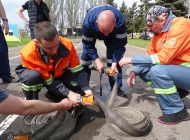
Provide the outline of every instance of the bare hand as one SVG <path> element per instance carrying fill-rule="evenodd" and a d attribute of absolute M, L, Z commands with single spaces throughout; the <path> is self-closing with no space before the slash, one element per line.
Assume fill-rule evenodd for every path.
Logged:
<path fill-rule="evenodd" d="M 98 57 L 95 61 L 96 65 L 96 72 L 97 70 L 100 74 L 102 71 L 102 69 L 104 66 L 100 59 Z"/>
<path fill-rule="evenodd" d="M 26 18 L 25 22 L 29 22 L 28 18 L 27 20 Z"/>
<path fill-rule="evenodd" d="M 62 107 L 62 110 L 68 110 L 72 108 L 73 107 L 73 103 L 67 98 L 65 99 L 64 99 L 60 102 Z"/>
<path fill-rule="evenodd" d="M 119 64 L 121 67 L 126 64 L 131 64 L 131 57 L 126 57 L 122 58 L 119 62 Z"/>
<path fill-rule="evenodd" d="M 130 88 L 132 85 L 135 85 L 135 77 L 136 77 L 134 72 L 130 72 L 130 73 L 127 78 L 127 84 Z"/>
<path fill-rule="evenodd" d="M 2 27 L 2 31 L 5 31 L 5 35 L 7 35 L 9 33 L 9 29 L 8 22 L 7 21 L 3 21 Z"/>
<path fill-rule="evenodd" d="M 117 64 L 118 63 L 112 63 L 111 70 L 109 74 L 109 76 L 113 76 L 114 73 L 118 73 Z"/>
<path fill-rule="evenodd" d="M 73 92 L 74 91 L 70 91 L 68 95 L 68 98 L 73 104 L 74 105 L 79 103 L 77 99 L 79 99 L 81 95 Z"/>
<path fill-rule="evenodd" d="M 83 98 L 83 101 L 80 103 L 84 106 L 89 106 L 94 105 L 88 102 L 86 102 L 86 99 L 84 102 L 84 98 L 88 99 L 86 98 L 90 99 L 89 98 L 90 95 L 92 98 L 93 94 L 91 90 L 85 90 L 85 92 L 84 90 L 85 94 Z"/>
<path fill-rule="evenodd" d="M 85 91 L 85 95 L 83 96 L 88 96 L 93 95 L 92 91 L 90 90 L 85 90 L 84 93 Z"/>

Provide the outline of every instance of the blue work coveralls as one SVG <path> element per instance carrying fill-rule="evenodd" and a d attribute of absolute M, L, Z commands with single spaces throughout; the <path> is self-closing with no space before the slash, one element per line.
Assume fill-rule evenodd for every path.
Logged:
<path fill-rule="evenodd" d="M 107 61 L 107 66 L 110 67 L 113 62 L 118 63 L 121 58 L 122 58 L 125 51 L 125 46 L 127 43 L 127 30 L 124 16 L 123 15 L 119 10 L 110 5 L 105 4 L 101 4 L 88 9 L 86 16 L 83 22 L 82 33 L 83 52 L 81 58 L 81 63 L 84 67 L 85 70 L 88 74 L 90 78 L 91 71 L 88 67 L 91 63 L 92 65 L 92 60 L 99 58 L 98 53 L 97 55 L 97 50 L 95 47 L 96 39 L 103 40 L 107 49 L 106 55 Z M 115 16 L 116 20 L 116 23 L 112 32 L 107 36 L 100 32 L 96 23 L 99 14 L 104 10 L 108 10 L 112 11 Z M 118 77 L 118 87 L 119 89 L 122 85 L 122 71 L 121 67 L 117 64 L 117 68 L 119 72 Z M 115 82 L 114 78 L 110 76 L 109 75 L 109 80 L 111 88 L 112 88 Z"/>

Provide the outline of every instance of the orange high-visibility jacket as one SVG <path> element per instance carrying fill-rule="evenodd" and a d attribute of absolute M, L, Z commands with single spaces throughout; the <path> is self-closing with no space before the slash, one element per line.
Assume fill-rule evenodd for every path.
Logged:
<path fill-rule="evenodd" d="M 46 82 L 49 80 L 51 81 L 52 77 L 56 78 L 60 76 L 64 73 L 64 69 L 70 68 L 68 69 L 75 69 L 72 71 L 76 72 L 81 70 L 81 66 L 79 60 L 79 58 L 73 45 L 71 41 L 67 39 L 60 37 L 59 38 L 60 40 L 58 48 L 58 53 L 55 60 L 54 60 L 47 56 L 45 52 L 41 49 L 35 40 L 30 41 L 21 51 L 22 58 L 22 62 L 23 66 L 29 69 L 33 69 L 39 71 L 40 73 L 43 77 Z M 80 66 L 80 69 L 76 69 L 79 68 Z"/>
<path fill-rule="evenodd" d="M 186 62 L 190 62 L 190 21 L 184 18 L 180 17 L 174 17 L 172 21 L 171 26 L 169 26 L 165 29 L 169 28 L 168 29 L 166 32 L 162 32 L 157 36 L 153 36 L 152 40 L 147 50 L 147 55 L 152 56 L 154 55 L 155 60 L 161 64 L 174 64 L 178 65 L 182 64 Z"/>

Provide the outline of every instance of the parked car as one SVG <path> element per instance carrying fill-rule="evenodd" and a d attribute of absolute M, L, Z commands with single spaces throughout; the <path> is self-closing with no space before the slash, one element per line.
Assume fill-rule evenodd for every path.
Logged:
<path fill-rule="evenodd" d="M 148 40 L 152 38 L 153 34 L 148 32 L 144 32 L 140 34 L 139 38 L 141 39 Z"/>
<path fill-rule="evenodd" d="M 58 35 L 62 37 L 64 37 L 62 33 L 60 32 L 62 31 L 58 31 Z"/>

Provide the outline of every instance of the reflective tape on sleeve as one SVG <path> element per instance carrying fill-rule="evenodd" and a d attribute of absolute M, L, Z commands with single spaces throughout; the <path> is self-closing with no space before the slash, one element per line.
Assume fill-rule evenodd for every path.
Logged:
<path fill-rule="evenodd" d="M 157 54 L 154 54 L 150 56 L 153 63 L 154 64 L 160 64 L 160 62 L 158 58 Z"/>
<path fill-rule="evenodd" d="M 83 35 L 82 34 L 82 39 L 86 41 L 93 41 L 94 39 L 95 38 L 90 38 L 86 37 Z"/>
<path fill-rule="evenodd" d="M 72 73 L 74 73 L 82 70 L 83 68 L 83 66 L 82 65 L 78 65 L 78 66 L 71 68 L 70 69 Z"/>

